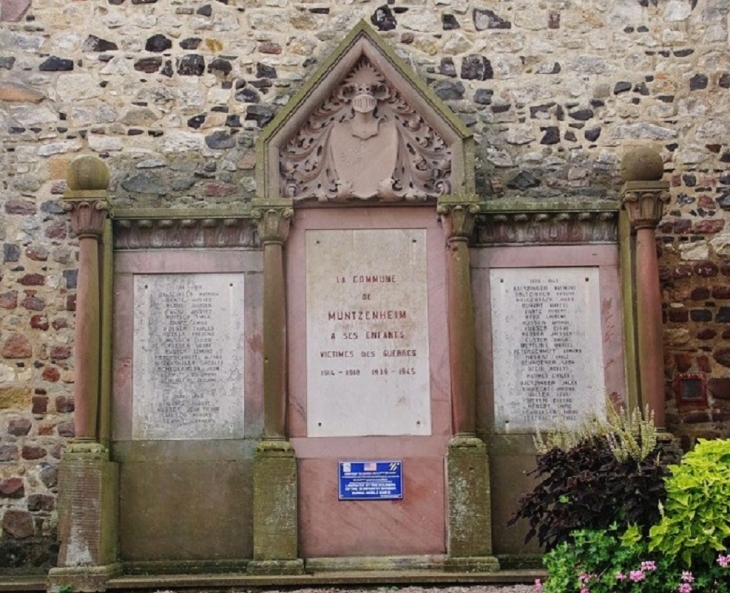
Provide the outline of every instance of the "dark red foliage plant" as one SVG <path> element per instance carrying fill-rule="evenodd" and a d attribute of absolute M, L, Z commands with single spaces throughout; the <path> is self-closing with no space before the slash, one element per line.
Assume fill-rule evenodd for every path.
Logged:
<path fill-rule="evenodd" d="M 567 449 L 553 447 L 538 456 L 536 469 L 531 473 L 539 482 L 533 491 L 521 496 L 518 502 L 518 508 L 507 524 L 512 525 L 522 519 L 527 520 L 530 526 L 525 542 L 536 536 L 540 545 L 549 550 L 561 543 L 569 540 L 571 532 L 580 529 L 605 529 L 613 525 L 620 526 L 637 525 L 645 532 L 660 518 L 659 503 L 667 498 L 663 479 L 668 473 L 667 465 L 676 461 L 672 455 L 665 454 L 658 444 L 645 456 L 617 455 L 609 434 L 586 436 Z"/>

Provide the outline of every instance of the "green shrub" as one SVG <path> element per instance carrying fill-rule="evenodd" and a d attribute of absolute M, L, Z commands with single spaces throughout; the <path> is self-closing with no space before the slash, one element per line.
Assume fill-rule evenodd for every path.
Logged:
<path fill-rule="evenodd" d="M 730 440 L 700 440 L 695 449 L 684 456 L 681 464 L 670 466 L 671 476 L 666 481 L 667 496 L 661 519 L 650 531 L 649 549 L 666 555 L 679 556 L 688 567 L 698 560 L 711 563 L 716 554 L 726 549 L 730 543 Z"/>

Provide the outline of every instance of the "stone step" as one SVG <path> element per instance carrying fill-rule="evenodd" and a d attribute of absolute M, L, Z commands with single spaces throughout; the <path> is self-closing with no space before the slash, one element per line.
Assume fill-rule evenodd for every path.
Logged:
<path fill-rule="evenodd" d="M 141 593 L 167 591 L 178 593 L 222 593 L 241 588 L 246 590 L 271 588 L 350 587 L 424 585 L 506 585 L 532 583 L 537 579 L 545 579 L 545 571 L 536 569 L 522 569 L 491 572 L 445 572 L 436 570 L 384 571 L 327 571 L 297 575 L 275 576 L 252 576 L 244 574 L 127 575 L 109 579 L 106 590 L 118 593 Z M 23 592 L 46 591 L 46 580 L 43 575 L 28 577 L 0 576 L 0 592 Z"/>

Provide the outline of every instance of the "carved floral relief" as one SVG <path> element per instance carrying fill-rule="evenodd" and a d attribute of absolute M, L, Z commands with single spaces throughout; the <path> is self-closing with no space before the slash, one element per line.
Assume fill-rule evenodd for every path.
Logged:
<path fill-rule="evenodd" d="M 421 201 L 450 193 L 452 151 L 444 141 L 408 103 L 364 55 L 320 108 L 316 110 L 305 124 L 280 150 L 280 195 L 298 200 L 341 201 L 353 198 L 362 199 L 378 198 L 384 201 Z"/>

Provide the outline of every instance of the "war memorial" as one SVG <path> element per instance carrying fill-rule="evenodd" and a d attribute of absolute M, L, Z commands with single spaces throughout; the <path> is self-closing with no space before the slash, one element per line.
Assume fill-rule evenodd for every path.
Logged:
<path fill-rule="evenodd" d="M 145 136 L 137 146 L 114 148 L 119 123 L 99 121 L 98 96 L 81 96 L 63 117 L 81 121 L 84 101 L 97 112 L 83 135 L 43 144 L 63 181 L 37 209 L 70 226 L 68 236 L 14 220 L 37 213 L 29 189 L 3 199 L 6 219 L 4 281 L 27 286 L 10 307 L 10 288 L 3 288 L 3 386 L 0 504 L 7 575 L 44 574 L 51 590 L 100 591 L 176 583 L 200 574 L 219 587 L 327 574 L 424 571 L 437 580 L 453 575 L 497 575 L 536 565 L 540 548 L 524 544 L 525 527 L 507 527 L 518 495 L 530 489 L 536 431 L 575 427 L 612 407 L 648 406 L 666 437 L 688 445 L 694 437 L 724 435 L 725 368 L 720 332 L 726 309 L 718 275 L 725 274 L 723 164 L 696 172 L 655 126 L 604 110 L 623 92 L 577 99 L 565 108 L 548 101 L 526 110 L 545 118 L 541 138 L 560 128 L 564 139 L 592 136 L 582 123 L 604 109 L 603 118 L 627 118 L 593 163 L 575 159 L 567 172 L 544 165 L 539 173 L 511 170 L 506 189 L 499 179 L 500 146 L 488 126 L 502 128 L 511 147 L 531 144 L 519 97 L 503 112 L 495 93 L 481 122 L 410 57 L 382 18 L 423 12 L 426 2 L 410 2 L 401 13 L 388 8 L 329 36 L 304 76 L 289 78 L 286 97 L 260 118 L 265 103 L 247 103 L 246 126 L 222 107 L 188 127 L 211 135 L 179 130 L 155 135 L 154 113 L 179 121 L 158 87 L 131 104 L 126 137 Z M 50 319 L 70 350 L 64 359 L 58 345 L 25 345 L 18 308 L 31 310 L 53 282 L 27 280 L 35 266 L 34 233 L 46 233 L 57 264 L 65 247 L 74 282 L 54 289 L 72 315 L 54 315 L 56 300 L 33 312 L 34 330 Z M 447 12 L 478 32 L 503 34 L 511 29 L 489 8 L 446 0 L 437 2 L 446 32 Z M 210 10 L 248 17 L 253 32 L 258 4 L 274 16 L 277 3 L 218 2 L 210 6 L 172 2 L 177 17 L 211 18 Z M 26 103 L 36 103 L 30 79 L 5 85 L 6 131 L 21 139 L 32 127 L 14 132 Z M 708 0 L 695 12 L 669 0 L 660 19 L 656 1 L 638 6 L 649 22 L 689 23 L 714 10 Z M 141 15 L 174 30 L 159 2 L 110 2 L 102 17 L 145 9 Z M 210 59 L 208 72 L 227 92 L 262 92 L 272 85 L 234 85 L 230 69 Z M 461 66 L 480 62 L 483 82 L 513 76 L 469 55 Z M 689 215 L 680 209 L 691 193 L 680 185 L 707 186 Z M 718 8 L 726 35 L 713 64 L 728 61 L 727 13 Z M 137 76 L 160 77 L 150 58 L 133 66 Z M 49 385 L 25 388 L 24 369 L 34 369 Z M 295 14 L 328 15 L 330 10 L 304 1 Z M 204 35 L 234 36 L 220 19 Z M 545 14 L 550 30 L 560 29 L 558 9 Z M 603 73 L 586 71 L 574 80 L 597 82 Z M 43 433 L 45 417 L 67 413 Z M 528 3 L 501 2 L 502 9 L 527 9 Z M 230 65 L 233 42 L 217 59 Z M 105 67 L 115 64 L 114 49 L 107 45 Z M 724 143 L 709 152 L 724 164 Z M 550 179 L 583 180 L 566 189 Z M 22 161 L 23 144 L 16 141 L 12 158 Z M 253 34 L 261 50 L 272 35 Z M 198 180 L 183 188 L 188 166 Z M 685 240 L 671 243 L 686 222 Z"/>

